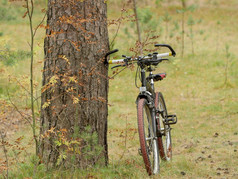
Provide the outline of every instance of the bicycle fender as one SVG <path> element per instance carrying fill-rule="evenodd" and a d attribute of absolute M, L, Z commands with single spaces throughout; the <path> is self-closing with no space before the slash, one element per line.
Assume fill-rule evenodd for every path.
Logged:
<path fill-rule="evenodd" d="M 138 101 L 141 99 L 145 98 L 148 102 L 149 103 L 153 104 L 154 102 L 152 95 L 153 94 L 149 94 L 148 92 L 141 92 L 143 93 L 139 93 L 139 95 L 138 95 L 136 100 L 136 104 L 138 104 Z"/>

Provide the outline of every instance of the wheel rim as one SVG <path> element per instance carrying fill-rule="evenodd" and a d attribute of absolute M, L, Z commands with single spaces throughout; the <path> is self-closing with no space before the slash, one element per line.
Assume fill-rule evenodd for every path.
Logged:
<path fill-rule="evenodd" d="M 160 155 L 163 160 L 167 160 L 167 161 L 171 160 L 172 156 L 172 148 L 171 135 L 170 133 L 171 129 L 169 125 L 167 125 L 164 123 L 167 116 L 167 110 L 161 95 L 158 94 L 157 103 L 157 109 L 163 113 L 157 114 L 157 118 L 159 118 L 160 119 L 156 122 L 160 123 L 158 124 L 158 128 L 159 128 L 162 135 L 158 140 L 160 151 Z"/>
<path fill-rule="evenodd" d="M 158 154 L 155 153 L 158 151 L 154 133 L 153 132 L 152 125 L 152 121 L 150 113 L 150 110 L 146 104 L 144 108 L 143 107 L 144 129 L 146 140 L 146 148 L 149 160 L 153 170 L 153 173 L 156 173 L 158 169 L 158 160 L 156 160 L 156 158 Z"/>
<path fill-rule="evenodd" d="M 152 120 L 151 111 L 147 104 L 147 102 L 145 99 L 141 99 L 138 103 L 138 125 L 139 135 L 141 150 L 146 169 L 149 175 L 159 173 L 159 161 L 158 144 L 152 129 Z"/>

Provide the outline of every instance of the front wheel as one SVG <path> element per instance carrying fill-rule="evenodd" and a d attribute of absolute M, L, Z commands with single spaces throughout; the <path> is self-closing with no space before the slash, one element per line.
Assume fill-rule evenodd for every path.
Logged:
<path fill-rule="evenodd" d="M 161 159 L 167 161 L 171 160 L 172 158 L 172 145 L 171 134 L 171 130 L 170 125 L 165 124 L 165 121 L 168 115 L 164 99 L 162 93 L 158 92 L 156 94 L 155 103 L 156 111 L 157 127 L 160 134 L 160 135 L 158 138 L 158 143 L 160 154 Z"/>
<path fill-rule="evenodd" d="M 159 173 L 159 160 L 158 143 L 153 127 L 155 125 L 155 121 L 152 121 L 152 110 L 149 108 L 148 103 L 146 99 L 139 99 L 137 106 L 137 110 L 138 126 L 140 145 L 141 149 L 141 154 L 142 154 L 146 169 L 149 175 L 155 174 Z"/>

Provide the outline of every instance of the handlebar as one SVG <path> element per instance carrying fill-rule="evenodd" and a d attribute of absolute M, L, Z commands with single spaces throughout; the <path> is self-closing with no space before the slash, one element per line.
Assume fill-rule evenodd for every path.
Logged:
<path fill-rule="evenodd" d="M 164 57 L 172 56 L 174 55 L 170 52 L 166 53 L 164 53 L 158 54 L 156 55 L 157 59 L 162 59 Z M 125 63 L 125 59 L 117 59 L 115 60 L 109 60 L 108 63 L 110 64 L 114 64 Z M 151 59 L 154 57 L 152 56 L 144 56 L 143 59 Z M 133 58 L 135 59 L 131 59 L 130 61 L 136 61 L 139 59 L 137 58 Z"/>
<path fill-rule="evenodd" d="M 167 59 L 163 59 L 163 57 L 174 56 L 176 56 L 176 52 L 174 50 L 170 45 L 164 44 L 155 44 L 155 47 L 166 47 L 170 49 L 170 52 L 158 54 L 158 53 L 149 54 L 149 55 L 142 57 L 140 56 L 136 58 L 128 57 L 127 57 L 123 55 L 124 59 L 107 60 L 107 57 L 112 54 L 118 51 L 118 49 L 113 50 L 109 52 L 105 55 L 105 63 L 108 64 L 123 64 L 121 65 L 117 65 L 113 67 L 112 66 L 112 70 L 114 68 L 126 66 L 128 65 L 128 62 L 131 62 L 143 60 L 150 60 L 147 62 L 153 62 L 155 65 L 157 60 L 158 63 L 157 64 L 165 60 L 169 60 Z"/>

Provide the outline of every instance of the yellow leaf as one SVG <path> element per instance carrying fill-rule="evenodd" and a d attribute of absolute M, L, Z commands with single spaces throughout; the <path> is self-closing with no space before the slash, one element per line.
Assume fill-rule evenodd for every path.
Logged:
<path fill-rule="evenodd" d="M 79 99 L 77 97 L 73 97 L 73 104 L 75 104 L 79 103 Z"/>
<path fill-rule="evenodd" d="M 55 141 L 56 146 L 61 146 L 63 144 L 59 141 Z"/>
<path fill-rule="evenodd" d="M 47 108 L 48 106 L 49 108 L 50 102 L 45 102 L 42 106 L 43 109 Z"/>
<path fill-rule="evenodd" d="M 59 58 L 61 58 L 65 60 L 68 64 L 70 64 L 69 59 L 64 55 L 59 55 Z M 69 21 L 68 23 L 70 23 Z"/>
<path fill-rule="evenodd" d="M 65 159 L 68 157 L 65 155 L 63 155 L 62 158 Z"/>
<path fill-rule="evenodd" d="M 53 76 L 52 76 L 49 82 L 49 83 L 54 84 L 58 83 L 57 82 L 58 77 L 55 75 Z"/>
<path fill-rule="evenodd" d="M 69 146 L 69 142 L 67 140 L 66 142 L 65 140 L 64 145 Z"/>
<path fill-rule="evenodd" d="M 69 82 L 75 82 L 76 84 L 77 81 L 75 76 L 71 77 L 69 77 Z"/>

